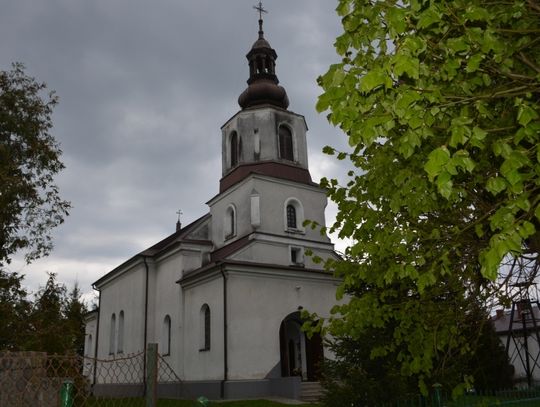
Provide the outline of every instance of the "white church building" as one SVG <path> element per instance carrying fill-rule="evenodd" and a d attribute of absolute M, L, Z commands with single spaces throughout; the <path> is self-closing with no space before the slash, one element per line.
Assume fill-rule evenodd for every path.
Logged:
<path fill-rule="evenodd" d="M 93 286 L 99 293 L 99 309 L 87 317 L 85 355 L 100 359 L 112 359 L 142 351 L 151 343 L 159 343 L 159 352 L 182 381 L 183 388 L 210 398 L 240 398 L 276 395 L 297 398 L 302 382 L 317 381 L 319 364 L 326 352 L 319 336 L 308 338 L 301 329 L 301 309 L 327 317 L 336 301 L 335 292 L 338 281 L 306 252 L 324 259 L 337 257 L 330 239 L 317 229 L 302 226 L 306 219 L 325 225 L 326 194 L 311 178 L 308 165 L 307 126 L 303 116 L 288 110 L 289 101 L 285 89 L 279 85 L 275 70 L 277 54 L 266 40 L 260 19 L 258 38 L 247 55 L 249 66 L 248 88 L 237 99 L 241 109 L 222 126 L 222 177 L 219 184 L 219 193 L 208 201 L 208 213 L 159 242 L 129 259 L 96 281 Z"/>

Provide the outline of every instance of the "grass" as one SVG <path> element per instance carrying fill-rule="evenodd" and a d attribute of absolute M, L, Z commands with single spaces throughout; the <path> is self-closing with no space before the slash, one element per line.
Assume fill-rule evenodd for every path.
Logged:
<path fill-rule="evenodd" d="M 132 398 L 130 399 L 89 399 L 84 405 L 84 407 L 146 407 L 145 400 L 141 398 Z M 290 407 L 290 405 L 268 400 L 242 400 L 239 401 L 210 402 L 207 407 L 219 407 L 223 406 L 238 407 Z M 160 407 L 202 407 L 200 403 L 192 400 L 177 400 L 159 399 L 157 406 Z M 302 404 L 301 407 L 319 407 L 319 404 Z"/>

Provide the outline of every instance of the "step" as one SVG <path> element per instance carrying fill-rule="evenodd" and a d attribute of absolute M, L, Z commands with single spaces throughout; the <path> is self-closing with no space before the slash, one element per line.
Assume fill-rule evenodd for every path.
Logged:
<path fill-rule="evenodd" d="M 320 400 L 323 394 L 323 388 L 319 382 L 302 382 L 300 390 L 300 400 L 310 402 L 316 402 Z"/>

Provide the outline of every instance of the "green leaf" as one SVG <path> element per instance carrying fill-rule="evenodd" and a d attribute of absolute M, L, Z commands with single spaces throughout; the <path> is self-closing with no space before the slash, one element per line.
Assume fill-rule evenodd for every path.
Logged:
<path fill-rule="evenodd" d="M 404 9 L 397 7 L 392 7 L 387 10 L 387 20 L 389 24 L 389 28 L 395 32 L 395 34 L 401 34 L 405 32 L 407 25 L 406 18 L 406 13 Z"/>
<path fill-rule="evenodd" d="M 430 180 L 431 181 L 440 173 L 443 168 L 447 164 L 450 159 L 450 154 L 448 150 L 444 145 L 434 150 L 429 154 L 428 158 L 428 162 L 425 164 L 424 169 L 427 173 Z"/>
<path fill-rule="evenodd" d="M 531 121 L 536 119 L 539 117 L 537 112 L 530 106 L 525 104 L 522 104 L 519 109 L 517 119 L 518 117 L 518 122 L 523 126 L 525 126 L 531 122 Z"/>
<path fill-rule="evenodd" d="M 419 78 L 419 60 L 416 58 L 409 55 L 403 54 L 397 54 L 394 58 L 394 76 L 399 77 L 406 73 L 410 78 L 417 79 Z"/>
<path fill-rule="evenodd" d="M 469 20 L 472 21 L 486 21 L 490 19 L 490 13 L 484 8 L 478 7 L 474 5 L 469 5 L 465 10 L 464 17 Z"/>
<path fill-rule="evenodd" d="M 389 78 L 388 74 L 381 68 L 376 68 L 367 73 L 361 80 L 360 89 L 365 92 L 369 92 L 375 88 L 385 84 Z"/>
<path fill-rule="evenodd" d="M 470 73 L 477 71 L 479 68 L 483 58 L 483 54 L 478 54 L 471 56 L 467 62 L 467 64 L 466 71 Z"/>
<path fill-rule="evenodd" d="M 506 189 L 507 185 L 505 180 L 503 178 L 499 177 L 493 177 L 489 178 L 486 184 L 486 190 L 487 190 L 494 195 L 496 195 Z"/>
<path fill-rule="evenodd" d="M 449 198 L 452 192 L 453 186 L 453 184 L 450 173 L 446 171 L 442 171 L 437 177 L 436 183 L 440 194 L 447 199 Z"/>
<path fill-rule="evenodd" d="M 458 53 L 462 52 L 467 51 L 469 50 L 469 46 L 466 41 L 465 37 L 459 37 L 455 38 L 451 38 L 447 40 L 447 44 L 448 48 L 454 51 L 454 53 Z"/>
<path fill-rule="evenodd" d="M 419 29 L 424 28 L 426 28 L 440 21 L 441 21 L 441 15 L 436 9 L 434 5 L 431 5 L 431 7 L 429 7 L 420 15 L 417 26 Z"/>

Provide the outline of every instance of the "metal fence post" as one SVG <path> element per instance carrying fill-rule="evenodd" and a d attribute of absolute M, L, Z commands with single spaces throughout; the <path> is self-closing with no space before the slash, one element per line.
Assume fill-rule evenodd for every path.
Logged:
<path fill-rule="evenodd" d="M 73 380 L 65 380 L 62 385 L 60 395 L 61 404 L 60 402 L 61 407 L 72 407 L 73 405 L 73 390 L 74 384 Z"/>
<path fill-rule="evenodd" d="M 147 371 L 146 372 L 146 407 L 157 407 L 157 387 L 158 353 L 158 347 L 157 343 L 149 343 L 147 346 L 147 351 L 146 356 L 147 360 L 146 367 Z"/>

